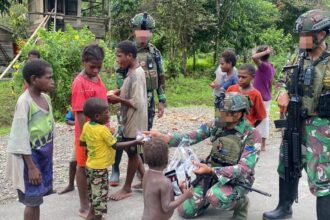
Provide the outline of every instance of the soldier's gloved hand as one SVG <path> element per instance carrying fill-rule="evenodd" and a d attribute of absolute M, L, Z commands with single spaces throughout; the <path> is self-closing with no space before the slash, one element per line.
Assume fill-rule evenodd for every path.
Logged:
<path fill-rule="evenodd" d="M 285 113 L 287 110 L 287 109 L 289 102 L 289 96 L 287 92 L 282 92 L 278 95 L 277 99 L 277 103 L 279 107 L 281 112 Z"/>
<path fill-rule="evenodd" d="M 165 107 L 165 103 L 159 102 L 158 104 L 158 108 L 157 117 L 160 118 L 163 116 Z"/>

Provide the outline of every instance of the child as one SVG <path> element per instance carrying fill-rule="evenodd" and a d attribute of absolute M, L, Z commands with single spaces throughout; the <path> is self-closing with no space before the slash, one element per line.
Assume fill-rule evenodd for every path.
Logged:
<path fill-rule="evenodd" d="M 83 109 L 84 114 L 91 120 L 84 124 L 80 140 L 80 146 L 87 146 L 88 157 L 86 164 L 86 173 L 88 185 L 88 192 L 91 205 L 87 218 L 89 220 L 95 220 L 102 219 L 102 214 L 107 214 L 108 177 L 108 172 L 107 168 L 114 163 L 115 149 L 121 149 L 136 144 L 143 144 L 143 142 L 136 140 L 125 142 L 116 143 L 116 138 L 111 134 L 110 130 L 106 125 L 109 121 L 109 106 L 107 102 L 98 98 L 89 98 L 85 103 Z"/>
<path fill-rule="evenodd" d="M 254 77 L 256 71 L 253 65 L 249 64 L 244 64 L 240 67 L 238 77 L 238 85 L 234 85 L 230 86 L 227 90 L 227 92 L 238 92 L 244 95 L 248 95 L 252 103 L 249 114 L 245 115 L 246 119 L 248 119 L 252 126 L 256 127 L 262 120 L 266 118 L 266 112 L 260 92 L 253 87 L 251 83 Z"/>
<path fill-rule="evenodd" d="M 272 48 L 268 46 L 259 46 L 256 51 L 252 58 L 254 62 L 258 67 L 256 73 L 253 86 L 261 93 L 266 110 L 267 115 L 265 119 L 261 122 L 257 128 L 260 133 L 262 137 L 262 141 L 261 150 L 265 152 L 266 140 L 269 135 L 269 117 L 270 107 L 272 96 L 272 82 L 274 77 L 275 71 L 273 64 L 268 61 L 269 57 L 272 52 Z"/>
<path fill-rule="evenodd" d="M 104 52 L 102 48 L 96 44 L 90 44 L 85 47 L 82 53 L 82 61 L 84 68 L 80 74 L 74 79 L 72 86 L 72 96 L 71 98 L 72 110 L 75 116 L 75 136 L 76 156 L 77 162 L 76 181 L 78 189 L 80 204 L 79 216 L 86 218 L 89 209 L 89 205 L 87 187 L 87 183 L 85 171 L 85 166 L 87 158 L 86 149 L 79 144 L 80 137 L 82 128 L 87 119 L 83 113 L 83 106 L 87 99 L 91 97 L 95 97 L 100 98 L 106 101 L 107 99 L 107 91 L 99 75 L 100 70 L 101 70 L 104 57 Z"/>
<path fill-rule="evenodd" d="M 76 152 L 75 145 L 73 145 L 72 153 L 71 156 L 69 164 L 69 182 L 68 186 L 58 193 L 59 194 L 61 195 L 74 190 L 74 183 L 76 171 L 77 162 L 76 159 Z M 67 125 L 72 126 L 76 125 L 75 124 L 75 120 L 74 115 L 72 111 L 68 111 L 65 117 L 65 121 Z"/>
<path fill-rule="evenodd" d="M 36 220 L 40 219 L 40 206 L 43 202 L 43 196 L 53 193 L 53 136 L 54 122 L 50 97 L 44 93 L 51 91 L 54 87 L 52 66 L 47 62 L 39 59 L 33 59 L 25 64 L 23 71 L 24 80 L 28 83 L 28 89 L 18 98 L 7 149 L 8 154 L 7 167 L 7 175 L 13 182 L 15 188 L 17 189 L 19 201 L 25 205 L 24 220 Z"/>
<path fill-rule="evenodd" d="M 235 68 L 236 62 L 236 54 L 231 50 L 226 50 L 221 54 L 219 62 L 220 64 L 221 73 L 218 71 L 216 79 L 210 84 L 210 87 L 214 89 L 215 103 L 215 107 L 218 107 L 217 103 L 220 103 L 223 96 L 221 96 L 221 90 L 225 91 L 227 90 L 229 86 L 237 84 L 238 80 L 237 75 L 237 69 Z"/>
<path fill-rule="evenodd" d="M 136 60 L 137 52 L 136 46 L 131 41 L 123 41 L 117 45 L 116 55 L 118 64 L 121 69 L 128 69 L 127 77 L 125 78 L 120 91 L 120 96 L 117 96 L 116 93 L 109 93 L 108 97 L 110 102 L 115 103 L 121 103 L 121 111 L 123 130 L 123 141 L 128 141 L 136 138 L 136 132 L 147 130 L 148 121 L 147 118 L 147 104 L 146 81 L 145 74 L 143 69 Z M 117 201 L 128 197 L 132 195 L 132 191 L 131 187 L 135 172 L 138 168 L 142 177 L 144 173 L 144 168 L 137 151 L 137 146 L 132 146 L 126 151 L 129 159 L 128 161 L 127 176 L 123 188 L 118 191 L 114 194 L 109 196 L 110 198 Z"/>
<path fill-rule="evenodd" d="M 144 146 L 144 150 L 145 162 L 148 164 L 149 168 L 146 172 L 143 181 L 144 212 L 142 218 L 144 220 L 150 220 L 157 219 L 161 220 L 170 219 L 173 214 L 175 208 L 177 207 L 187 199 L 193 197 L 193 189 L 184 190 L 183 194 L 179 196 L 175 201 L 174 196 L 172 185 L 169 179 L 163 175 L 163 171 L 168 163 L 168 145 L 162 140 L 157 138 L 153 138 L 152 140 L 145 143 Z"/>

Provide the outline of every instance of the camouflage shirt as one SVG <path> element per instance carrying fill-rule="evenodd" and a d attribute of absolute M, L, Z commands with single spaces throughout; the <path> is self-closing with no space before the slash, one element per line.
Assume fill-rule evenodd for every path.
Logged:
<path fill-rule="evenodd" d="M 252 185 L 254 181 L 254 169 L 259 157 L 260 151 L 261 141 L 261 137 L 258 131 L 255 129 L 243 118 L 239 123 L 234 129 L 238 132 L 243 136 L 243 148 L 241 153 L 240 158 L 237 164 L 230 166 L 217 167 L 213 167 L 214 172 L 217 176 L 220 182 L 224 184 L 228 182 L 233 179 L 237 179 L 249 185 Z M 172 138 L 169 142 L 170 146 L 178 146 L 181 141 L 184 140 L 189 141 L 190 145 L 195 144 L 211 136 L 216 128 L 213 122 L 205 124 L 202 124 L 197 131 L 195 131 L 180 135 L 179 133 L 174 133 Z"/>

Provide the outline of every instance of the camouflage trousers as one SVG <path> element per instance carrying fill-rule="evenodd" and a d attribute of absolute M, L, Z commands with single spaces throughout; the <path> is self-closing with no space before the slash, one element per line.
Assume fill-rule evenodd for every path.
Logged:
<path fill-rule="evenodd" d="M 305 120 L 303 124 L 303 128 L 302 149 L 302 168 L 304 168 L 307 174 L 308 178 L 309 187 L 312 194 L 316 196 L 323 196 L 330 195 L 330 118 L 322 118 L 314 116 Z M 284 179 L 284 163 L 283 146 L 281 143 L 278 171 L 279 175 Z"/>
<path fill-rule="evenodd" d="M 91 205 L 94 209 L 95 215 L 99 215 L 106 214 L 107 212 L 107 207 L 108 185 L 108 170 L 106 169 L 95 169 L 87 168 L 86 166 L 86 175 L 88 186 L 88 192 L 89 198 Z"/>
<path fill-rule="evenodd" d="M 148 130 L 152 130 L 151 129 L 153 125 L 153 122 L 155 114 L 155 103 L 153 91 L 147 91 L 148 110 Z"/>
<path fill-rule="evenodd" d="M 223 210 L 233 210 L 239 200 L 244 198 L 246 195 L 246 190 L 238 186 L 234 186 L 227 184 L 222 185 L 219 181 L 210 188 L 209 188 L 205 196 L 203 196 L 204 187 L 202 181 L 196 186 L 194 188 L 194 196 L 190 199 L 185 200 L 183 204 L 181 204 L 178 208 L 179 215 L 185 218 L 191 218 L 196 217 L 202 215 L 210 204 L 216 208 Z"/>

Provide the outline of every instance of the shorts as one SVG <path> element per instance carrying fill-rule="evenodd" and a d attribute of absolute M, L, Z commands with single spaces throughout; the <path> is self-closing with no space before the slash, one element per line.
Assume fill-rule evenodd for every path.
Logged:
<path fill-rule="evenodd" d="M 132 145 L 127 148 L 127 152 L 128 156 L 131 156 L 136 154 L 139 153 L 138 150 L 138 146 L 136 145 Z M 123 141 L 122 139 L 123 142 L 137 140 L 134 138 L 129 138 L 123 137 Z"/>
<path fill-rule="evenodd" d="M 80 140 L 79 140 L 77 141 L 76 141 L 75 145 L 76 155 L 77 165 L 80 167 L 84 167 L 86 166 L 87 156 L 87 148 L 85 147 L 80 146 Z"/>
<path fill-rule="evenodd" d="M 18 194 L 18 198 L 21 203 L 28 207 L 36 207 L 40 206 L 43 202 L 43 196 L 26 196 L 26 194 L 24 194 L 21 190 L 17 190 Z"/>
<path fill-rule="evenodd" d="M 86 166 L 86 175 L 88 186 L 88 190 L 89 200 L 94 210 L 95 214 L 95 215 L 99 215 L 106 214 L 107 212 L 107 208 L 108 186 L 108 170 L 106 169 L 95 169 L 87 168 Z"/>
<path fill-rule="evenodd" d="M 269 114 L 270 110 L 271 100 L 269 101 L 263 101 L 266 111 L 267 116 L 266 117 L 266 118 L 261 121 L 261 122 L 256 128 L 259 132 L 262 138 L 267 138 L 265 139 L 269 138 L 269 128 L 270 130 L 269 125 L 270 123 L 269 118 Z"/>

